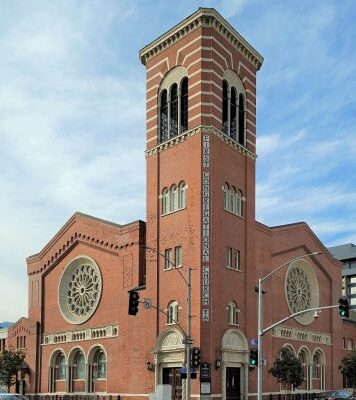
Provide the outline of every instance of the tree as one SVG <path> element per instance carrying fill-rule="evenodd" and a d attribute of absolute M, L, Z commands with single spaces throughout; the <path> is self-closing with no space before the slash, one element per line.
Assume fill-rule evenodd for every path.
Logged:
<path fill-rule="evenodd" d="M 347 386 L 353 388 L 353 392 L 355 392 L 356 382 L 356 351 L 354 350 L 349 354 L 341 360 L 339 368 L 346 379 Z"/>
<path fill-rule="evenodd" d="M 19 370 L 25 358 L 25 354 L 20 351 L 16 351 L 12 349 L 8 349 L 0 353 L 0 384 L 6 385 L 10 392 L 10 386 L 14 384 L 15 382 L 13 378 L 16 377 Z"/>
<path fill-rule="evenodd" d="M 287 348 L 282 348 L 274 363 L 272 367 L 268 372 L 272 374 L 276 378 L 277 382 L 281 383 L 287 386 L 290 386 L 294 389 L 301 385 L 304 379 L 303 368 L 301 361 L 294 355 L 294 353 Z"/>

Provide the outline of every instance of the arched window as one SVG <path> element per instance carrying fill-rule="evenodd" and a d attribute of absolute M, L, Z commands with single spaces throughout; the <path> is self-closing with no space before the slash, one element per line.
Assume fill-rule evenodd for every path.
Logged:
<path fill-rule="evenodd" d="M 79 351 L 75 356 L 73 368 L 73 373 L 74 379 L 85 379 L 85 358 L 83 353 Z"/>
<path fill-rule="evenodd" d="M 162 214 L 165 214 L 169 212 L 170 211 L 169 202 L 169 197 L 170 197 L 168 188 L 164 188 L 162 192 Z"/>
<path fill-rule="evenodd" d="M 100 349 L 97 353 L 96 357 L 97 365 L 97 378 L 106 378 L 106 357 L 105 353 L 101 350 Z"/>
<path fill-rule="evenodd" d="M 235 302 L 230 302 L 228 308 L 228 323 L 230 324 L 237 325 L 238 323 L 238 313 L 239 311 Z"/>
<path fill-rule="evenodd" d="M 179 323 L 178 305 L 177 301 L 172 301 L 168 304 L 167 311 L 167 324 L 174 324 Z"/>
<path fill-rule="evenodd" d="M 240 216 L 242 216 L 242 192 L 239 190 L 237 190 L 235 198 L 236 198 L 236 214 Z"/>
<path fill-rule="evenodd" d="M 315 379 L 319 379 L 319 375 L 320 361 L 319 356 L 316 352 L 313 356 L 312 363 L 312 378 Z"/>
<path fill-rule="evenodd" d="M 232 213 L 236 214 L 236 189 L 233 187 L 231 187 L 230 192 L 230 203 L 229 208 Z"/>
<path fill-rule="evenodd" d="M 186 131 L 188 128 L 188 78 L 186 77 L 182 80 L 181 87 L 181 132 L 179 133 Z"/>
<path fill-rule="evenodd" d="M 177 187 L 175 184 L 171 186 L 170 193 L 170 210 L 171 212 L 177 210 L 178 208 L 178 192 Z"/>
<path fill-rule="evenodd" d="M 160 142 L 164 141 L 168 139 L 168 105 L 167 94 L 167 90 L 163 90 L 161 93 L 160 98 Z"/>
<path fill-rule="evenodd" d="M 239 106 L 238 125 L 238 141 L 241 145 L 245 145 L 245 104 L 244 97 L 240 92 L 239 99 Z"/>
<path fill-rule="evenodd" d="M 56 361 L 56 365 L 55 365 L 57 373 L 56 374 L 56 380 L 62 380 L 66 379 L 66 369 L 65 358 L 62 352 L 57 357 Z"/>
<path fill-rule="evenodd" d="M 178 188 L 178 209 L 182 209 L 185 208 L 186 200 L 186 186 L 184 181 L 181 181 Z"/>
<path fill-rule="evenodd" d="M 226 134 L 228 134 L 229 129 L 228 114 L 228 85 L 226 80 L 223 80 L 223 105 L 222 109 L 223 113 L 222 118 L 222 131 Z"/>
<path fill-rule="evenodd" d="M 176 83 L 172 85 L 170 92 L 170 137 L 175 137 L 178 133 L 178 87 Z"/>
<path fill-rule="evenodd" d="M 224 195 L 224 208 L 225 210 L 229 210 L 229 186 L 226 182 L 223 187 Z"/>
<path fill-rule="evenodd" d="M 235 140 L 236 140 L 237 122 L 237 92 L 236 90 L 233 86 L 231 89 L 230 112 L 230 136 Z"/>

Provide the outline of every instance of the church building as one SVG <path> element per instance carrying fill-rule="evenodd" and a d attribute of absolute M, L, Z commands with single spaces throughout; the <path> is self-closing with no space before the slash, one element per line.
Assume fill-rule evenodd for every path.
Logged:
<path fill-rule="evenodd" d="M 190 329 L 191 349 L 200 350 L 200 364 L 196 378 L 191 380 L 191 397 L 212 397 L 224 400 L 257 398 L 257 369 L 249 366 L 250 349 L 257 349 L 257 282 L 279 266 L 285 266 L 263 283 L 263 329 L 288 316 L 306 309 L 337 305 L 341 294 L 341 263 L 333 257 L 305 222 L 269 227 L 255 220 L 256 123 L 256 100 L 257 74 L 263 63 L 263 57 L 213 8 L 201 8 L 143 48 L 138 54 L 146 71 L 146 149 L 147 175 L 146 220 L 121 225 L 76 212 L 40 252 L 27 258 L 29 313 L 8 330 L 7 345 L 24 350 L 28 367 L 22 376 L 22 386 L 27 395 L 82 395 L 119 396 L 123 399 L 145 399 L 161 384 L 172 384 L 172 399 L 186 399 L 186 381 L 181 374 L 186 364 L 186 339 Z M 342 388 L 344 384 L 339 368 L 340 360 L 351 351 L 345 344 L 350 340 L 356 345 L 356 329 L 352 319 L 341 319 L 337 307 L 299 315 L 271 329 L 263 338 L 263 396 L 285 391 L 268 372 L 282 348 L 289 348 L 303 363 L 304 381 L 298 389 L 302 393 Z M 135 291 L 140 295 L 137 315 L 128 315 L 129 291 Z M 190 318 L 187 300 L 190 277 Z"/>

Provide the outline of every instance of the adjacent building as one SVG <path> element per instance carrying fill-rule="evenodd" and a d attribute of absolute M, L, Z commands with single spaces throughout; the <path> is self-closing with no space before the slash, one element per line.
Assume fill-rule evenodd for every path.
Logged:
<path fill-rule="evenodd" d="M 256 397 L 257 370 L 249 367 L 249 351 L 257 344 L 257 281 L 278 266 L 286 265 L 264 284 L 264 328 L 290 314 L 309 308 L 337 304 L 340 295 L 342 267 L 304 222 L 281 226 L 269 227 L 255 221 L 256 114 L 257 73 L 264 59 L 215 9 L 201 8 L 139 51 L 140 59 L 146 69 L 146 113 L 147 208 L 146 220 L 121 225 L 76 212 L 41 251 L 27 259 L 29 287 L 29 315 L 9 329 L 8 342 L 26 351 L 29 370 L 23 386 L 28 394 L 84 394 L 119 395 L 123 398 L 145 398 L 161 383 L 172 384 L 174 399 L 185 398 L 185 380 L 181 379 L 180 369 L 185 365 L 185 340 L 187 329 L 187 278 L 191 267 L 191 335 L 193 346 L 200 349 L 203 369 L 192 383 L 192 395 L 228 399 Z M 344 337 L 356 339 L 356 330 L 352 321 L 343 322 L 336 309 L 326 309 L 319 314 L 305 313 L 274 328 L 264 337 L 264 394 L 279 393 L 282 389 L 267 372 L 281 348 L 287 347 L 299 357 L 303 364 L 305 379 L 299 390 L 314 391 L 342 387 L 342 377 L 337 366 L 348 349 L 343 348 Z M 136 316 L 128 316 L 128 291 L 136 289 L 148 308 L 141 303 Z"/>

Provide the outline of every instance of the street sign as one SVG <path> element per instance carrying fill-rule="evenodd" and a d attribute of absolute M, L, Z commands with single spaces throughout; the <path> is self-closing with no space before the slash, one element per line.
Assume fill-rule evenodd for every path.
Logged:
<path fill-rule="evenodd" d="M 257 346 L 258 344 L 258 339 L 254 338 L 250 340 L 250 345 L 253 346 Z"/>
<path fill-rule="evenodd" d="M 149 298 L 145 298 L 143 302 L 143 307 L 146 309 L 150 309 L 152 306 L 152 300 Z"/>
<path fill-rule="evenodd" d="M 187 368 L 183 367 L 184 368 L 180 368 L 179 371 L 181 373 L 187 373 Z"/>

